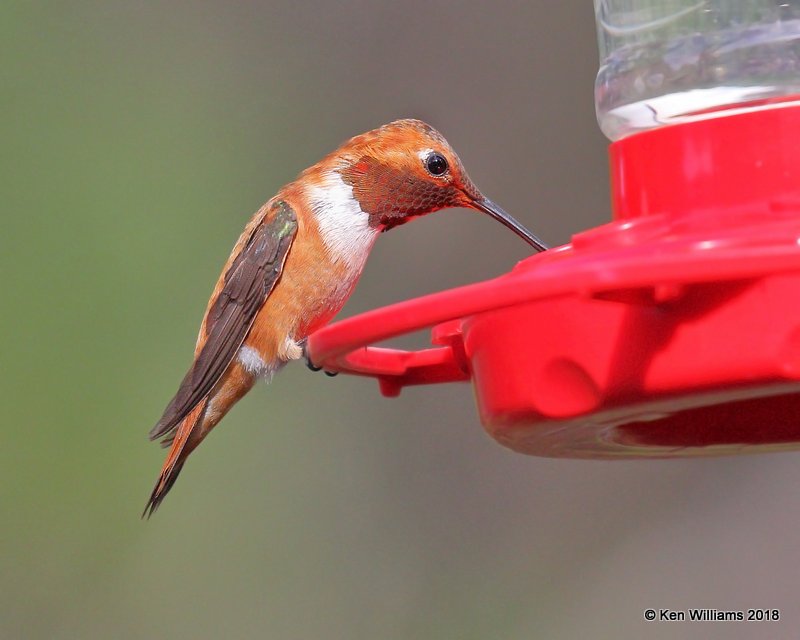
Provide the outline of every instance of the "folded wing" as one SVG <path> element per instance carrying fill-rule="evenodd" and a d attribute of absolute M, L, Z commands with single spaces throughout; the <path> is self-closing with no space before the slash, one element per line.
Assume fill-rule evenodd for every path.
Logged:
<path fill-rule="evenodd" d="M 261 222 L 252 229 L 245 245 L 230 265 L 224 276 L 224 284 L 207 311 L 200 340 L 204 342 L 191 367 L 185 376 L 178 391 L 165 410 L 160 420 L 150 432 L 150 440 L 166 436 L 168 441 L 181 422 L 210 392 L 236 356 L 250 329 L 257 313 L 266 301 L 279 279 L 287 256 L 297 231 L 297 218 L 292 208 L 285 201 L 278 201 L 270 205 Z"/>

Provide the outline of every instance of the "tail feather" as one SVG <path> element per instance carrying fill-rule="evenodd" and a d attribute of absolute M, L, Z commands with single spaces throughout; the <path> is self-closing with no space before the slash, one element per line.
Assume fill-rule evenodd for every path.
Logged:
<path fill-rule="evenodd" d="M 142 514 L 142 518 L 148 519 L 153 515 L 175 483 L 183 467 L 184 462 L 182 461 L 173 467 L 167 475 L 162 475 L 153 490 L 146 506 Z"/>
<path fill-rule="evenodd" d="M 243 368 L 240 363 L 234 362 L 218 385 L 208 394 L 200 399 L 177 425 L 175 429 L 170 428 L 160 433 L 162 447 L 170 447 L 158 480 L 152 492 L 142 515 L 143 518 L 149 518 L 157 509 L 174 484 L 187 458 L 229 410 L 255 383 L 255 376 Z M 213 399 L 213 411 L 207 410 Z"/>
<path fill-rule="evenodd" d="M 163 465 L 161 472 L 141 517 L 149 519 L 158 508 L 176 481 L 186 459 L 196 445 L 202 438 L 203 417 L 209 398 L 205 398 L 196 405 L 182 421 L 174 434 L 164 439 L 162 446 L 172 446 Z"/>

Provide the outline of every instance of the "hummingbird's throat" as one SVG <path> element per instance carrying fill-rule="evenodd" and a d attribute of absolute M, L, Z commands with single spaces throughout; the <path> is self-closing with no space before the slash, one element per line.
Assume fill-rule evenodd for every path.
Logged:
<path fill-rule="evenodd" d="M 446 183 L 435 183 L 428 179 L 411 175 L 406 172 L 383 163 L 370 156 L 364 156 L 356 162 L 340 170 L 341 178 L 344 183 L 352 187 L 353 198 L 357 201 L 360 208 L 368 217 L 369 225 L 375 229 L 386 230 L 402 224 L 413 218 L 444 208 L 460 205 L 461 194 L 456 188 Z"/>

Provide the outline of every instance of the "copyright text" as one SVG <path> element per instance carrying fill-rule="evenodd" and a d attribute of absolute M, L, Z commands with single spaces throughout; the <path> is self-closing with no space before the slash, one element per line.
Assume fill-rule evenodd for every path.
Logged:
<path fill-rule="evenodd" d="M 671 609 L 645 609 L 643 616 L 646 621 L 671 622 L 702 622 L 753 621 L 758 622 L 780 620 L 780 609 L 757 609 L 735 610 L 707 609 L 690 609 L 685 610 Z"/>

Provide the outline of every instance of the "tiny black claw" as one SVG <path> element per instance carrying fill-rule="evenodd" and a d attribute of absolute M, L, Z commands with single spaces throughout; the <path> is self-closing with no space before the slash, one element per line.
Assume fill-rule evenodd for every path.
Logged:
<path fill-rule="evenodd" d="M 313 372 L 317 372 L 323 369 L 313 364 L 308 353 L 307 348 L 307 338 L 303 338 L 298 344 L 302 347 L 303 354 L 306 364 L 307 368 Z"/>
<path fill-rule="evenodd" d="M 313 372 L 320 372 L 323 368 L 314 364 L 311 360 L 307 351 L 307 337 L 302 340 L 298 342 L 301 345 L 307 368 Z M 336 372 L 326 371 L 324 371 L 325 375 L 330 377 L 334 377 L 339 374 Z"/>

